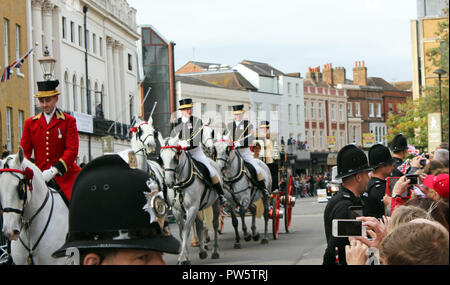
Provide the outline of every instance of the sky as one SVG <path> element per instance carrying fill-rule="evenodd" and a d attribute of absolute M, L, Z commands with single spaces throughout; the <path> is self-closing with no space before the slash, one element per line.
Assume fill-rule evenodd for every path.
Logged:
<path fill-rule="evenodd" d="M 223 64 L 233 66 L 244 60 L 264 62 L 285 73 L 300 72 L 304 78 L 309 67 L 315 67 L 330 63 L 335 67 L 345 67 L 347 79 L 353 79 L 353 68 L 356 61 L 364 61 L 369 77 L 381 77 L 388 81 L 412 81 L 412 55 L 410 21 L 417 18 L 417 5 L 415 0 L 230 0 L 126 0 L 137 12 L 137 24 L 152 25 L 166 40 L 175 42 L 175 68 L 178 69 L 190 60 Z"/>

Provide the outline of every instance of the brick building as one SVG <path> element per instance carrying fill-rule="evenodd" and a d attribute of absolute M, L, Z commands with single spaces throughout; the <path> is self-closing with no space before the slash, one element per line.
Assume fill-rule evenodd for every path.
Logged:
<path fill-rule="evenodd" d="M 29 73 L 30 57 L 22 65 L 19 69 L 14 68 L 9 80 L 0 83 L 0 155 L 5 151 L 16 152 L 20 143 L 24 121 L 30 116 L 30 99 L 29 95 L 30 91 Z M 2 75 L 6 67 L 25 54 L 30 48 L 27 36 L 27 31 L 29 28 L 27 24 L 27 11 L 28 1 L 22 0 L 18 1 L 14 0 L 2 0 L 0 6 L 0 71 Z"/>

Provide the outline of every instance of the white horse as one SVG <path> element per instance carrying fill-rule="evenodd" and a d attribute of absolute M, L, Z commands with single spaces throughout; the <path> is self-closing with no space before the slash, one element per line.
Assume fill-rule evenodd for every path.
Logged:
<path fill-rule="evenodd" d="M 203 229 L 203 222 L 198 216 L 198 212 L 213 205 L 214 247 L 212 257 L 214 260 L 220 257 L 218 251 L 218 233 L 220 209 L 220 205 L 216 191 L 212 190 L 200 177 L 201 175 L 189 153 L 180 149 L 178 145 L 179 138 L 169 138 L 165 139 L 159 134 L 159 138 L 161 145 L 161 150 L 160 155 L 163 162 L 165 173 L 165 181 L 168 188 L 169 204 L 171 207 L 179 228 L 180 237 L 182 241 L 182 250 L 178 259 L 178 264 L 189 265 L 190 263 L 188 256 L 188 242 L 190 235 L 191 227 L 195 220 L 199 243 L 199 257 L 203 259 L 207 258 L 207 253 L 204 246 Z M 214 161 L 210 160 L 211 164 L 219 171 L 219 167 Z M 186 218 L 183 217 L 186 213 Z"/>
<path fill-rule="evenodd" d="M 64 244 L 66 235 L 68 231 L 68 209 L 60 194 L 47 186 L 39 168 L 24 157 L 24 150 L 20 146 L 18 153 L 9 156 L 0 162 L 0 201 L 3 212 L 3 234 L 11 241 L 11 255 L 14 263 L 18 265 L 35 264 L 40 265 L 65 264 L 66 258 L 55 259 L 51 255 Z"/>
<path fill-rule="evenodd" d="M 225 137 L 224 139 L 220 139 L 215 142 L 215 147 L 217 151 L 217 155 L 216 159 L 221 168 L 225 187 L 230 210 L 233 225 L 235 232 L 235 241 L 234 248 L 241 248 L 239 231 L 238 230 L 238 222 L 235 211 L 236 206 L 239 206 L 239 212 L 242 222 L 242 229 L 244 233 L 244 240 L 249 241 L 253 238 L 254 241 L 259 240 L 259 234 L 256 230 L 256 207 L 254 202 L 262 198 L 264 207 L 264 215 L 265 227 L 263 239 L 261 241 L 262 245 L 268 243 L 269 199 L 264 197 L 262 193 L 256 187 L 252 182 L 250 173 L 244 163 L 243 159 L 238 151 L 232 148 L 232 141 Z M 270 170 L 266 164 L 260 160 L 256 160 L 263 171 L 263 175 L 265 179 L 266 189 L 271 189 L 272 181 Z M 248 208 L 252 214 L 252 236 L 247 231 L 247 227 L 245 223 L 245 213 Z"/>

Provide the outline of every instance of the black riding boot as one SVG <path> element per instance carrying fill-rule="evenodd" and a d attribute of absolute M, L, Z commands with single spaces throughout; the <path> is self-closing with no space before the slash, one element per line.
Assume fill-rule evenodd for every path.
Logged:
<path fill-rule="evenodd" d="M 213 189 L 218 193 L 220 204 L 223 205 L 227 202 L 226 198 L 224 197 L 224 193 L 222 188 L 220 184 L 221 183 L 216 183 L 218 184 L 213 184 Z"/>
<path fill-rule="evenodd" d="M 266 186 L 264 180 L 261 180 L 260 182 L 259 180 L 257 186 L 258 190 L 262 191 L 263 194 L 265 198 L 269 198 L 270 194 L 268 190 L 267 191 Z"/>

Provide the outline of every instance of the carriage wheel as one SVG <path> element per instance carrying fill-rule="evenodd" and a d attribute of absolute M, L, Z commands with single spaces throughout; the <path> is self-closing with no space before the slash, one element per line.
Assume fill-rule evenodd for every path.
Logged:
<path fill-rule="evenodd" d="M 279 229 L 280 209 L 280 197 L 278 193 L 276 194 L 272 194 L 271 201 L 271 208 L 269 212 L 269 215 L 272 220 L 272 230 L 274 241 L 278 238 L 279 233 Z"/>
<path fill-rule="evenodd" d="M 295 198 L 293 192 L 294 187 L 293 182 L 293 177 L 294 176 L 290 175 L 287 189 L 287 193 L 285 193 L 282 200 L 284 207 L 285 213 L 284 217 L 285 227 L 286 233 L 289 233 L 289 229 L 291 224 L 292 218 L 292 209 L 295 203 Z"/>

